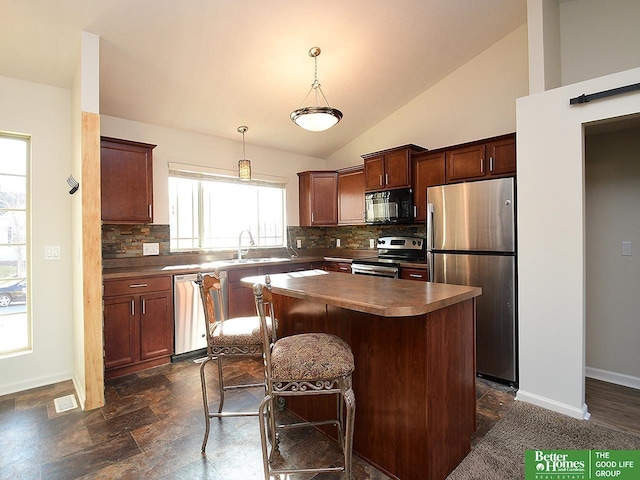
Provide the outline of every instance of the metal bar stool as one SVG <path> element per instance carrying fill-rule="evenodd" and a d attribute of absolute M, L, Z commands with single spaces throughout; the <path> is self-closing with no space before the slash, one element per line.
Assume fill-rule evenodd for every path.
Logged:
<path fill-rule="evenodd" d="M 265 382 L 248 384 L 225 385 L 223 375 L 223 357 L 252 356 L 262 354 L 263 342 L 260 330 L 260 318 L 256 316 L 224 319 L 221 283 L 217 269 L 212 275 L 206 275 L 198 274 L 196 282 L 199 287 L 205 315 L 206 327 L 207 355 L 200 367 L 200 375 L 206 428 L 201 450 L 205 451 L 210 429 L 210 419 L 235 416 L 258 416 L 258 411 L 242 412 L 223 412 L 225 391 L 234 389 L 258 387 L 266 388 Z M 206 383 L 206 376 L 205 367 L 209 361 L 215 361 L 218 369 L 219 403 L 217 412 L 210 412 Z M 271 338 L 273 330 L 269 319 L 266 325 L 267 336 Z"/>
<path fill-rule="evenodd" d="M 352 373 L 354 369 L 354 359 L 350 347 L 341 339 L 334 335 L 323 333 L 296 334 L 278 339 L 269 337 L 269 325 L 275 325 L 272 295 L 269 276 L 266 275 L 266 286 L 259 284 L 254 285 L 254 292 L 258 314 L 260 318 L 266 381 L 266 395 L 259 407 L 261 441 L 263 453 L 264 479 L 269 480 L 271 475 L 292 474 L 297 473 L 344 472 L 347 479 L 351 480 L 351 468 L 355 407 L 355 397 L 352 387 Z M 337 427 L 339 443 L 344 455 L 344 465 L 336 467 L 277 469 L 272 467 L 272 455 L 278 448 L 279 439 L 276 430 L 323 425 L 332 424 Z M 274 402 L 280 397 L 311 395 L 338 394 L 337 419 L 313 422 L 303 422 L 285 425 L 276 425 L 275 414 L 277 407 Z M 267 440 L 271 447 L 268 452 Z"/>

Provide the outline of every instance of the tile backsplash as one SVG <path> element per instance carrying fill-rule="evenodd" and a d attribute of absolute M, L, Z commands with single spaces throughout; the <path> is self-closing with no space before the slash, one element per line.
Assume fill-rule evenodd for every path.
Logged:
<path fill-rule="evenodd" d="M 412 236 L 424 238 L 426 234 L 424 223 L 419 225 L 372 225 L 350 226 L 320 227 L 307 227 L 291 226 L 287 227 L 287 236 L 289 248 L 302 253 L 306 249 L 329 249 L 338 248 L 359 250 L 370 248 L 370 240 L 385 236 Z M 134 258 L 143 256 L 143 243 L 159 243 L 159 255 L 170 255 L 170 234 L 169 225 L 151 224 L 123 225 L 119 224 L 102 225 L 102 259 Z M 340 247 L 336 245 L 336 239 L 340 239 Z M 297 240 L 301 241 L 301 247 L 297 248 Z"/>

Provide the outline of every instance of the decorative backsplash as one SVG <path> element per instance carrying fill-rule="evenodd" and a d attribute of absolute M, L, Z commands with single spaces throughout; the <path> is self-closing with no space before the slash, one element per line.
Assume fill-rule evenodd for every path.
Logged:
<path fill-rule="evenodd" d="M 159 243 L 159 255 L 170 255 L 170 234 L 169 225 L 151 224 L 138 224 L 134 225 L 112 224 L 102 225 L 102 259 L 143 257 L 143 243 Z"/>
<path fill-rule="evenodd" d="M 338 248 L 349 249 L 370 249 L 370 239 L 376 239 L 383 236 L 413 236 L 422 238 L 426 237 L 425 224 L 419 225 L 375 225 L 320 227 L 305 227 L 291 226 L 287 227 L 288 247 L 294 250 Z M 169 225 L 148 224 L 128 225 L 102 225 L 102 253 L 103 259 L 129 258 L 143 257 L 143 243 L 159 243 L 159 255 L 170 255 L 170 234 Z M 340 247 L 336 247 L 336 239 L 340 239 Z M 297 249 L 297 240 L 300 240 L 301 247 Z"/>
<path fill-rule="evenodd" d="M 321 248 L 368 249 L 371 241 L 383 236 L 408 236 L 426 238 L 425 225 L 361 225 L 356 226 L 316 227 L 303 227 L 291 226 L 287 228 L 289 248 L 299 250 Z M 301 243 L 301 248 L 296 248 L 298 239 Z M 340 239 L 340 248 L 336 244 L 336 239 Z"/>

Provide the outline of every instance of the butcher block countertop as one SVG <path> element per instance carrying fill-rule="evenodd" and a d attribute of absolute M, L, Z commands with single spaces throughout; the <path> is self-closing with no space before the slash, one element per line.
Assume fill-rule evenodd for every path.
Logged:
<path fill-rule="evenodd" d="M 435 311 L 481 295 L 482 291 L 481 287 L 473 287 L 424 282 L 420 282 L 365 275 L 348 275 L 320 270 L 309 270 L 305 271 L 270 275 L 273 293 L 325 304 L 356 311 L 387 317 L 400 317 L 420 315 Z M 265 283 L 265 275 L 243 278 L 241 282 L 248 287 L 257 282 Z"/>

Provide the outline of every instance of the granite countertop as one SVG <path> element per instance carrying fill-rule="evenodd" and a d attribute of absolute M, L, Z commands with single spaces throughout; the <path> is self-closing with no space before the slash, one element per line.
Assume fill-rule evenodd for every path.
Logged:
<path fill-rule="evenodd" d="M 312 270 L 308 271 L 274 274 L 270 275 L 273 293 L 278 294 L 386 317 L 400 317 L 420 315 L 434 311 L 481 295 L 482 291 L 481 287 L 472 287 L 405 280 L 363 275 L 346 275 L 342 273 Z M 241 279 L 243 284 L 249 287 L 258 282 L 264 283 L 265 276 L 255 276 Z"/>

